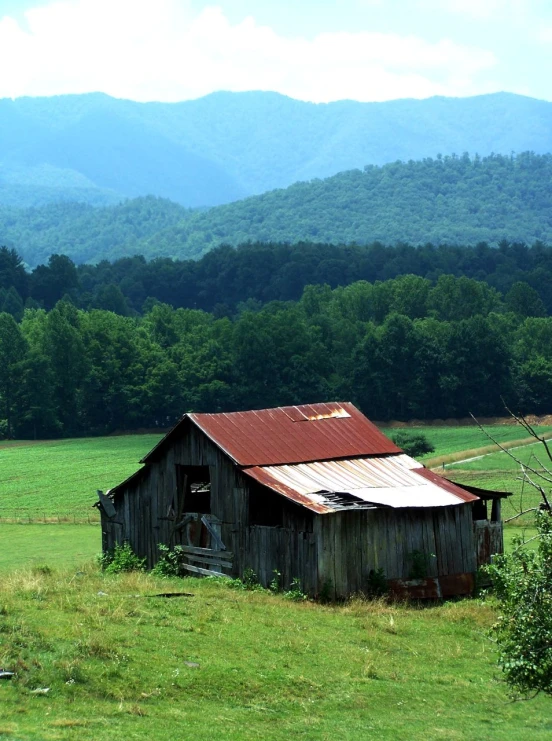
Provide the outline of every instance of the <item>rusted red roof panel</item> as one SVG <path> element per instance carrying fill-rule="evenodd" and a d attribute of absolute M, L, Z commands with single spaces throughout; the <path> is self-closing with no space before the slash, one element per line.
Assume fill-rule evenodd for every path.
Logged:
<path fill-rule="evenodd" d="M 401 452 L 399 448 L 381 432 L 350 402 L 332 402 L 307 405 L 241 412 L 214 414 L 191 414 L 187 416 L 241 467 L 273 465 L 374 455 L 381 455 Z"/>

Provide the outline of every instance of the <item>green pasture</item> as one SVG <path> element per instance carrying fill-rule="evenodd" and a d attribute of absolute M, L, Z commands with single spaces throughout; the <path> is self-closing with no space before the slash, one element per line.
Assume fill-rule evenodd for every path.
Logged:
<path fill-rule="evenodd" d="M 491 440 L 475 425 L 447 427 L 435 426 L 426 426 L 402 428 L 381 428 L 386 435 L 391 437 L 400 430 L 424 434 L 435 448 L 435 452 L 419 457 L 421 461 L 462 451 L 475 449 L 493 444 Z M 518 425 L 492 425 L 487 428 L 494 438 L 501 443 L 527 438 L 527 433 Z M 541 434 L 552 432 L 552 426 L 538 426 L 537 430 Z"/>
<path fill-rule="evenodd" d="M 40 522 L 70 512 L 85 522 L 97 488 L 106 489 L 133 473 L 139 460 L 157 441 L 159 436 L 129 436 L 0 446 L 0 514 L 20 508 L 34 523 L 0 525 L 0 668 L 17 671 L 14 679 L 0 682 L 0 741 L 115 741 L 132 738 L 153 741 L 184 738 L 245 741 L 255 739 L 369 739 L 396 740 L 515 741 L 524 737 L 539 741 L 552 737 L 550 699 L 538 697 L 530 702 L 512 703 L 500 675 L 488 629 L 498 616 L 493 598 L 466 600 L 422 607 L 353 600 L 341 606 L 292 601 L 265 591 L 246 591 L 219 579 L 161 579 L 150 574 L 105 575 L 93 563 L 101 544 L 99 525 Z M 535 496 L 517 480 L 515 467 L 480 468 L 464 465 L 444 468 L 453 479 L 484 487 L 515 491 L 515 498 L 503 504 L 505 518 L 520 505 L 529 506 Z M 460 437 L 471 428 L 434 428 L 437 450 L 450 452 L 452 445 L 478 446 L 472 437 Z M 505 547 L 511 549 L 514 535 L 534 536 L 531 518 L 527 518 L 523 528 L 505 528 Z M 190 593 L 173 599 L 155 596 L 172 592 Z M 500 427 L 507 433 L 519 435 L 519 428 Z M 516 452 L 532 456 L 530 447 Z"/>
<path fill-rule="evenodd" d="M 267 592 L 244 591 L 212 579 L 163 580 L 147 574 L 108 576 L 90 566 L 79 572 L 31 570 L 14 573 L 0 581 L 0 666 L 17 671 L 14 679 L 0 683 L 0 737 L 5 741 L 108 741 L 184 739 L 235 741 L 267 739 L 430 741 L 485 739 L 489 741 L 548 740 L 552 733 L 550 700 L 540 696 L 530 702 L 511 703 L 496 666 L 494 647 L 486 632 L 497 616 L 494 601 L 466 600 L 423 608 L 353 600 L 342 606 L 295 602 Z M 154 595 L 175 591 L 194 595 L 168 599 Z"/>
<path fill-rule="evenodd" d="M 33 566 L 47 566 L 55 568 L 72 567 L 76 568 L 93 559 L 101 550 L 101 531 L 99 525 L 78 524 L 0 524 L 0 572 Z"/>
<path fill-rule="evenodd" d="M 519 463 L 510 456 L 507 452 L 501 451 L 458 463 L 452 463 L 447 465 L 447 470 L 452 470 L 455 468 L 461 468 L 468 471 L 511 471 L 513 475 L 520 468 Z M 548 459 L 543 444 L 536 443 L 517 448 L 510 448 L 511 453 L 524 465 L 528 465 L 537 470 L 541 470 L 543 466 L 547 466 L 552 469 L 552 462 Z M 552 453 L 552 441 L 550 447 Z"/>
<path fill-rule="evenodd" d="M 48 441 L 0 441 L 0 519 L 32 520 L 47 521 L 58 518 L 73 521 L 87 521 L 98 516 L 90 507 L 96 498 L 96 489 L 106 490 L 123 480 L 138 468 L 140 459 L 159 441 L 161 435 L 129 435 L 119 436 Z M 489 442 L 478 428 L 465 426 L 452 428 L 436 427 L 410 428 L 423 431 L 437 450 L 425 459 L 483 445 Z M 502 442 L 518 439 L 524 435 L 517 426 L 498 425 L 492 428 L 494 436 Z M 385 432 L 392 435 L 394 430 L 386 427 Z M 539 429 L 544 432 L 552 430 L 544 427 Z"/>
<path fill-rule="evenodd" d="M 160 435 L 129 435 L 120 436 L 33 442 L 27 441 L 5 443 L 0 441 L 0 518 L 30 518 L 34 520 L 46 520 L 57 517 L 87 519 L 95 514 L 91 507 L 97 498 L 96 489 L 106 490 L 120 482 L 138 469 L 140 459 L 160 440 Z"/>

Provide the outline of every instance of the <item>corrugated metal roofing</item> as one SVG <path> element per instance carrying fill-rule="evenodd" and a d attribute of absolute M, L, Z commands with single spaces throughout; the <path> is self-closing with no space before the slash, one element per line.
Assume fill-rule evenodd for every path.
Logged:
<path fill-rule="evenodd" d="M 217 414 L 189 414 L 189 418 L 240 466 L 253 466 L 285 464 L 373 455 L 382 455 L 400 452 L 399 448 L 381 432 L 351 403 L 334 402 L 252 411 Z"/>
<path fill-rule="evenodd" d="M 261 483 L 319 514 L 323 514 L 353 506 L 376 505 L 395 508 L 414 507 L 434 507 L 458 505 L 478 498 L 445 479 L 427 470 L 420 464 L 405 454 L 376 458 L 359 458 L 344 460 L 335 460 L 286 465 L 248 468 L 244 472 Z M 338 495 L 351 495 L 353 500 L 338 502 L 325 494 Z"/>

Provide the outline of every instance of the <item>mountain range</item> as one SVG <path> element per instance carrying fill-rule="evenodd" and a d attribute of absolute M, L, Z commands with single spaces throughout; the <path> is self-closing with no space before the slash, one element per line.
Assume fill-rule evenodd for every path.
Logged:
<path fill-rule="evenodd" d="M 323 104 L 303 102 L 270 92 L 217 93 L 181 103 L 140 103 L 112 98 L 100 93 L 42 98 L 0 99 L 0 205 L 20 207 L 37 206 L 60 201 L 77 201 L 94 205 L 111 205 L 125 199 L 148 195 L 165 198 L 187 207 L 211 207 L 316 178 L 325 178 L 347 170 L 464 152 L 481 155 L 530 151 L 539 153 L 552 152 L 552 103 L 503 92 L 468 98 L 436 97 L 424 100 L 398 100 L 380 103 L 345 101 Z"/>

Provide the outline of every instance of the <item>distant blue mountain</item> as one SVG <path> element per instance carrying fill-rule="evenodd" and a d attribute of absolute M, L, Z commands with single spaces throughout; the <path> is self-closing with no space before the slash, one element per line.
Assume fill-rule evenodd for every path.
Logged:
<path fill-rule="evenodd" d="M 137 103 L 98 94 L 0 100 L 0 205 L 35 206 L 56 201 L 77 201 L 105 206 L 126 198 L 149 194 L 170 199 L 188 207 L 219 205 L 312 178 L 323 178 L 354 168 L 466 152 L 482 155 L 528 151 L 543 153 L 552 151 L 552 103 L 505 93 L 466 98 L 438 98 L 370 103 L 343 101 L 326 104 L 305 103 L 270 92 L 218 93 L 183 103 Z"/>

